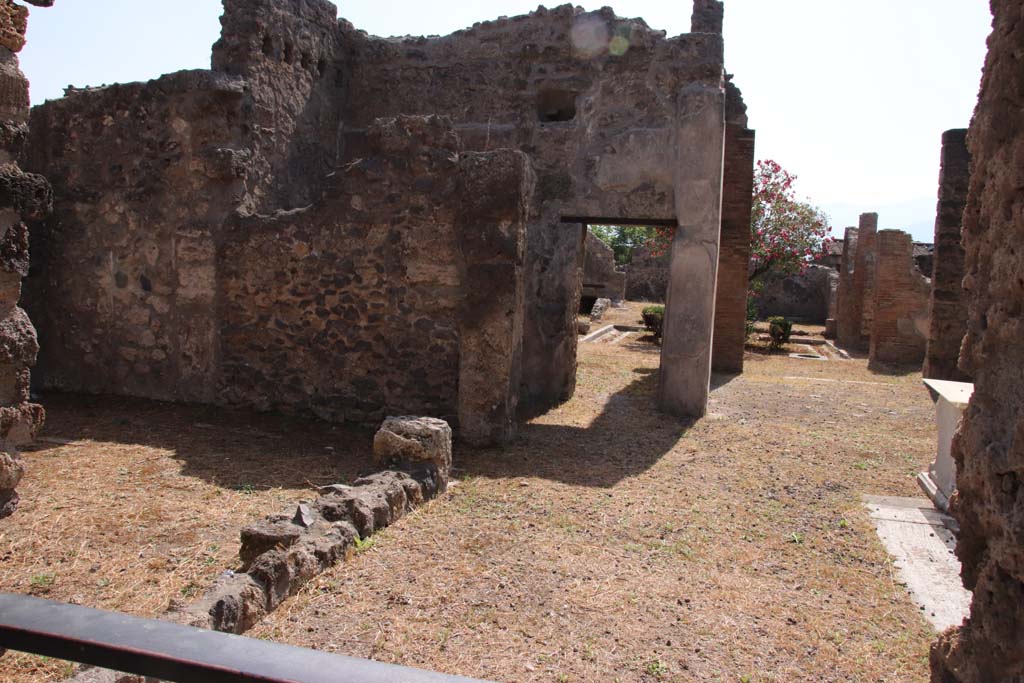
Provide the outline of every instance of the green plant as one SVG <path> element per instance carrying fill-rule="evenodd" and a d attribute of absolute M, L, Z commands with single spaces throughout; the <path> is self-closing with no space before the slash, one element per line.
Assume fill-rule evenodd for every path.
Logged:
<path fill-rule="evenodd" d="M 669 672 L 668 666 L 659 659 L 655 659 L 647 663 L 645 670 L 647 674 L 659 680 L 663 679 Z"/>
<path fill-rule="evenodd" d="M 792 330 L 792 322 L 781 316 L 776 316 L 768 318 L 769 328 L 770 345 L 772 349 L 778 349 L 789 342 Z"/>
<path fill-rule="evenodd" d="M 660 340 L 661 338 L 664 319 L 664 306 L 657 305 L 645 307 L 642 311 L 642 319 L 645 326 L 653 335 L 656 339 Z"/>
<path fill-rule="evenodd" d="M 366 551 L 373 547 L 375 540 L 373 537 L 360 538 L 359 536 L 355 536 L 353 540 L 355 547 L 355 552 L 358 554 Z"/>
<path fill-rule="evenodd" d="M 38 574 L 31 577 L 30 583 L 32 590 L 40 592 L 48 592 L 55 582 L 55 575 L 45 573 L 43 574 Z"/>
<path fill-rule="evenodd" d="M 749 337 L 755 332 L 755 325 L 757 318 L 756 292 L 752 291 L 748 291 L 746 303 L 745 336 Z"/>

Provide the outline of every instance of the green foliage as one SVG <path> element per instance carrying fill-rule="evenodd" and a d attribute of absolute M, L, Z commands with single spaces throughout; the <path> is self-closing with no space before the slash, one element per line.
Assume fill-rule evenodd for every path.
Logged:
<path fill-rule="evenodd" d="M 771 340 L 770 345 L 772 349 L 778 349 L 789 342 L 792 330 L 792 322 L 781 316 L 775 316 L 768 319 L 769 325 L 769 336 Z"/>
<path fill-rule="evenodd" d="M 662 334 L 662 330 L 664 319 L 664 306 L 656 305 L 645 307 L 642 311 L 642 319 L 646 328 L 651 331 L 656 339 L 660 339 Z"/>
<path fill-rule="evenodd" d="M 652 228 L 640 226 L 604 225 L 590 225 L 589 229 L 597 237 L 611 247 L 614 253 L 616 263 L 620 265 L 629 263 L 632 259 L 633 252 L 637 247 L 642 246 L 652 239 L 653 233 Z"/>
<path fill-rule="evenodd" d="M 745 335 L 748 337 L 754 333 L 757 316 L 757 308 L 754 294 L 752 292 L 748 292 L 746 303 Z"/>

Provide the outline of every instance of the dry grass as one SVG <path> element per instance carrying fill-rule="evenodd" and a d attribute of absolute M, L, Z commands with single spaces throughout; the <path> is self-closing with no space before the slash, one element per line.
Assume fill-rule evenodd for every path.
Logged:
<path fill-rule="evenodd" d="M 917 495 L 913 475 L 930 460 L 935 436 L 930 402 L 917 376 L 870 373 L 864 361 L 824 362 L 750 353 L 743 377 L 716 379 L 708 417 L 693 424 L 671 419 L 652 409 L 659 350 L 632 335 L 613 343 L 581 347 L 578 394 L 571 402 L 527 425 L 510 449 L 456 452 L 459 481 L 451 492 L 381 533 L 350 562 L 320 576 L 255 629 L 252 635 L 331 651 L 502 681 L 846 681 L 925 682 L 931 632 L 895 576 L 858 499 L 862 493 Z M 0 524 L 0 588 L 143 614 L 159 614 L 171 599 L 182 599 L 235 561 L 238 527 L 309 493 L 308 484 L 345 479 L 355 472 L 370 441 L 323 425 L 144 403 L 76 400 L 50 402 L 50 435 L 76 439 L 67 446 L 44 445 L 30 454 L 21 512 Z M 52 680 L 67 672 L 59 662 L 9 654 L 3 661 L 4 681 Z"/>
<path fill-rule="evenodd" d="M 311 485 L 348 480 L 367 464 L 371 434 L 318 422 L 124 399 L 56 396 L 44 399 L 49 414 L 43 441 L 24 454 L 29 472 L 19 488 L 23 501 L 16 515 L 0 522 L 0 591 L 21 593 L 146 616 L 158 616 L 174 600 L 188 600 L 203 590 L 220 571 L 237 565 L 239 528 L 310 493 Z M 69 663 L 9 652 L 0 662 L 0 682 L 57 681 L 71 672 Z"/>
<path fill-rule="evenodd" d="M 926 682 L 927 650 L 933 634 L 899 583 L 858 499 L 862 493 L 917 495 L 913 475 L 930 460 L 935 437 L 931 404 L 916 375 L 873 375 L 863 361 L 823 362 L 749 353 L 745 376 L 716 379 L 709 417 L 690 425 L 659 414 L 652 409 L 657 349 L 628 339 L 615 345 L 589 344 L 581 348 L 578 392 L 572 402 L 526 426 L 508 451 L 457 451 L 462 480 L 450 494 L 384 532 L 369 551 L 315 580 L 256 629 L 254 635 L 325 650 L 503 681 L 857 681 Z"/>

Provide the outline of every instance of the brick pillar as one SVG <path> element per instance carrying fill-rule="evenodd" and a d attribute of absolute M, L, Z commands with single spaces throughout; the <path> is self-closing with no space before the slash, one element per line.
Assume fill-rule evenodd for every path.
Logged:
<path fill-rule="evenodd" d="M 836 338 L 839 345 L 847 348 L 854 347 L 859 343 L 860 318 L 856 316 L 858 310 L 854 304 L 860 298 L 861 294 L 855 290 L 855 281 L 854 274 L 858 241 L 858 228 L 846 227 L 844 235 L 844 247 L 841 259 L 837 299 L 836 322 L 837 331 Z"/>
<path fill-rule="evenodd" d="M 860 340 L 855 346 L 863 351 L 868 348 L 873 327 L 877 258 L 876 241 L 878 218 L 876 213 L 861 214 L 859 222 L 857 261 L 855 267 L 855 289 L 860 292 L 860 298 L 855 304 L 856 309 L 855 318 L 860 319 Z"/>
<path fill-rule="evenodd" d="M 753 172 L 755 157 L 755 132 L 741 125 L 730 124 L 726 126 L 721 233 L 712 358 L 712 371 L 727 373 L 741 373 L 743 368 L 748 270 L 750 251 L 750 226 L 752 206 Z"/>
<path fill-rule="evenodd" d="M 958 359 L 962 340 L 967 330 L 968 303 L 962 288 L 965 252 L 961 244 L 961 229 L 969 182 L 969 166 L 970 158 L 966 140 L 967 130 L 957 129 L 943 133 L 937 211 L 934 238 L 934 264 L 930 305 L 930 327 L 923 373 L 926 378 L 960 381 L 969 381 L 969 375 L 958 368 Z"/>
<path fill-rule="evenodd" d="M 870 341 L 870 361 L 888 364 L 909 365 L 923 362 L 928 331 L 928 302 L 931 283 L 916 270 L 913 258 L 913 240 L 908 233 L 895 230 L 884 230 L 877 233 L 876 244 L 877 255 Z"/>

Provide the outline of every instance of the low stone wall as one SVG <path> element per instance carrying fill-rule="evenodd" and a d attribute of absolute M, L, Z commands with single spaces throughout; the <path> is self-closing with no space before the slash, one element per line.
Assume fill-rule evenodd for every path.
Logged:
<path fill-rule="evenodd" d="M 871 362 L 901 365 L 914 365 L 923 362 L 928 332 L 928 302 L 931 288 L 929 280 L 917 271 L 913 258 L 913 241 L 909 234 L 895 230 L 884 230 L 877 233 L 877 250 L 873 305 L 869 352 Z"/>
<path fill-rule="evenodd" d="M 950 507 L 961 528 L 956 551 L 961 561 L 964 585 L 974 593 L 970 615 L 961 628 L 945 633 L 932 649 L 933 683 L 981 683 L 1024 680 L 1024 430 L 1024 230 L 1024 185 L 1021 181 L 1021 160 L 1024 156 L 1024 90 L 1021 86 L 1024 72 L 1024 0 L 992 0 L 994 20 L 979 100 L 967 139 L 973 167 L 963 224 L 965 255 L 964 288 L 969 298 L 969 315 L 960 363 L 974 378 L 974 393 L 953 443 L 958 488 Z"/>
<path fill-rule="evenodd" d="M 930 327 L 923 375 L 928 378 L 958 381 L 969 381 L 969 376 L 957 366 L 961 344 L 967 329 L 968 305 L 962 286 L 964 271 L 964 250 L 961 243 L 961 230 L 969 183 L 969 168 L 970 156 L 967 146 L 967 130 L 949 130 L 943 134 L 939 182 L 939 191 L 934 243 L 934 263 L 930 304 Z"/>

